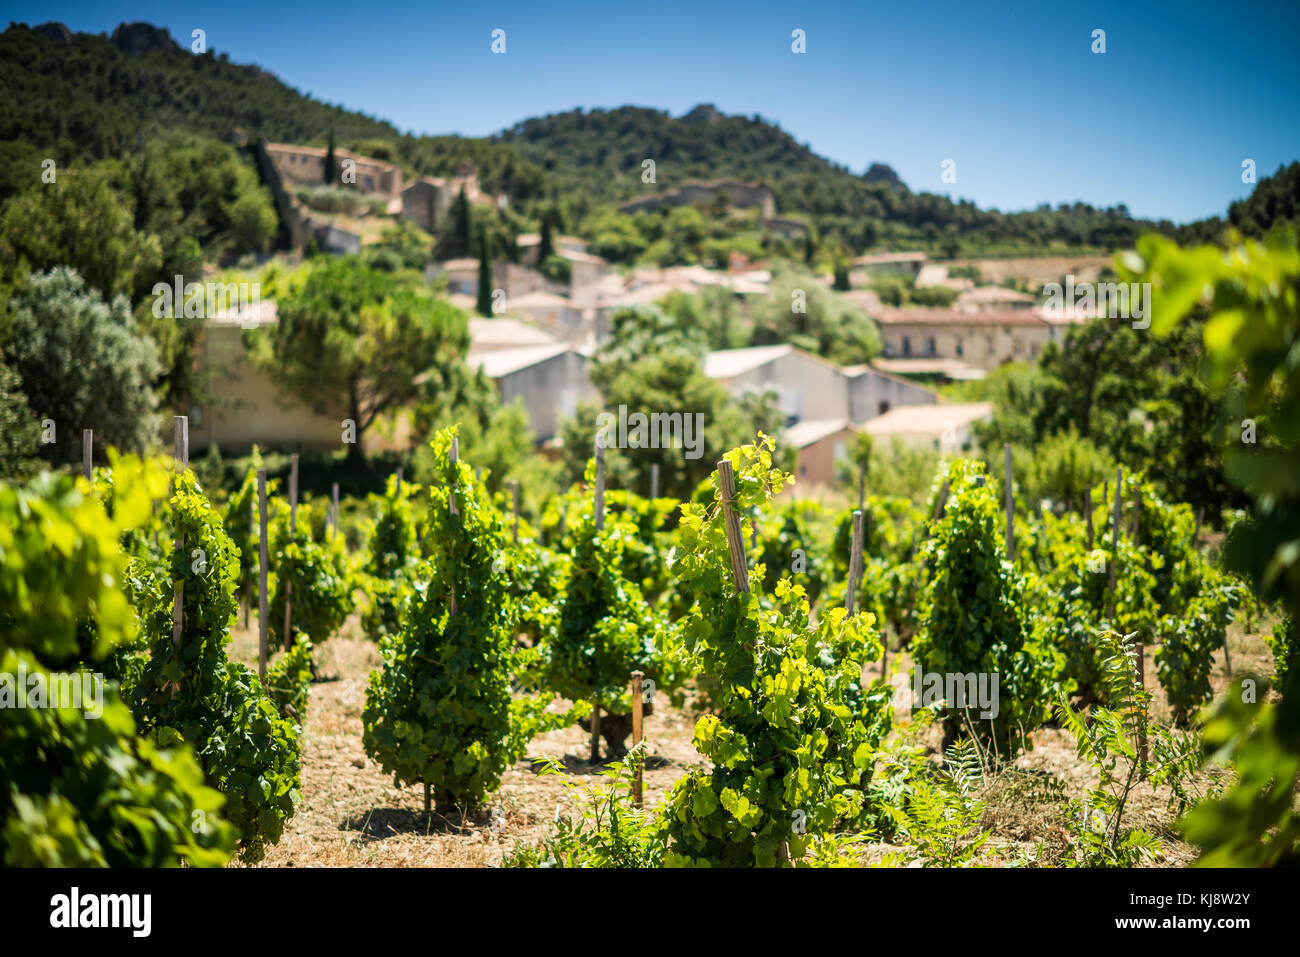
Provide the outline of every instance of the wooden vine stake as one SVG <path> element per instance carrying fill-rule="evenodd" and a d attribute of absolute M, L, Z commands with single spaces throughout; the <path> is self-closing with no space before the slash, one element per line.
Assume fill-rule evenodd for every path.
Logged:
<path fill-rule="evenodd" d="M 643 728 L 643 671 L 634 671 L 631 676 L 632 718 L 632 734 L 634 748 L 644 741 Z M 643 777 L 644 755 L 640 754 L 637 758 L 632 786 L 632 796 L 634 805 L 639 808 L 643 806 Z"/>
<path fill-rule="evenodd" d="M 594 494 L 594 528 L 598 532 L 604 528 L 605 471 L 605 444 L 603 434 L 597 433 L 594 440 L 594 448 L 596 464 L 596 472 Z M 600 747 L 599 749 L 601 708 L 599 700 L 594 700 L 591 716 L 591 738 L 590 759 L 593 764 L 600 760 Z"/>
<path fill-rule="evenodd" d="M 289 536 L 291 543 L 296 535 L 296 511 L 298 499 L 298 479 L 299 457 L 295 452 L 291 457 L 291 466 L 289 487 L 290 507 Z M 286 577 L 284 584 L 286 602 L 285 606 L 283 640 L 283 647 L 287 652 L 292 646 L 291 625 L 292 581 Z"/>
<path fill-rule="evenodd" d="M 1084 513 L 1086 529 L 1087 542 L 1087 546 L 1090 551 L 1093 547 L 1094 539 L 1093 516 L 1093 507 L 1092 502 L 1091 487 L 1084 489 Z"/>
<path fill-rule="evenodd" d="M 1011 448 L 1010 443 L 1004 443 L 1004 494 L 1006 518 L 1006 549 L 1009 562 L 1014 563 L 1015 555 L 1014 506 L 1012 483 Z"/>
<path fill-rule="evenodd" d="M 93 466 L 93 430 L 89 429 L 83 429 L 83 473 L 88 482 L 92 482 Z"/>
<path fill-rule="evenodd" d="M 652 463 L 650 467 L 650 499 L 656 499 L 659 495 L 659 463 Z"/>
<path fill-rule="evenodd" d="M 1122 466 L 1117 467 L 1116 492 L 1113 509 L 1112 532 L 1112 553 L 1109 572 L 1107 616 L 1113 621 L 1115 615 L 1115 607 L 1114 594 L 1116 586 L 1116 582 L 1118 559 L 1118 543 L 1120 528 L 1122 508 Z"/>
<path fill-rule="evenodd" d="M 268 551 L 268 507 L 266 485 L 266 469 L 257 470 L 259 525 L 259 676 L 264 680 L 266 675 L 268 658 L 268 636 L 267 632 L 268 614 L 268 568 L 269 562 Z"/>
<path fill-rule="evenodd" d="M 174 416 L 174 456 L 178 471 L 182 472 L 188 468 L 188 416 Z M 177 579 L 174 589 L 173 624 L 173 646 L 179 649 L 183 625 L 183 594 L 184 584 L 183 579 Z M 178 531 L 174 544 L 177 553 L 183 553 L 184 545 L 182 538 Z M 173 694 L 177 690 L 173 686 Z"/>
<path fill-rule="evenodd" d="M 848 591 L 845 608 L 850 616 L 856 612 L 856 601 L 858 585 L 860 581 L 863 568 L 863 517 L 861 509 L 852 512 L 852 527 L 851 552 L 848 573 Z"/>
<path fill-rule="evenodd" d="M 736 491 L 734 481 L 734 475 L 731 463 L 724 459 L 717 463 L 722 505 L 733 575 L 733 580 L 738 592 L 746 592 L 750 591 L 748 574 L 739 516 L 735 509 Z"/>
<path fill-rule="evenodd" d="M 519 481 L 515 480 L 512 484 L 513 542 L 518 543 L 519 533 L 521 495 L 521 486 Z"/>
<path fill-rule="evenodd" d="M 1138 729 L 1139 767 L 1141 780 L 1146 780 L 1147 776 L 1148 745 L 1146 729 L 1145 707 Z M 1144 645 L 1140 640 L 1136 644 L 1136 662 L 1139 691 L 1145 695 L 1145 668 Z"/>
<path fill-rule="evenodd" d="M 338 533 L 339 509 L 339 483 L 333 482 L 331 489 L 331 504 L 330 521 L 331 537 L 336 537 Z"/>

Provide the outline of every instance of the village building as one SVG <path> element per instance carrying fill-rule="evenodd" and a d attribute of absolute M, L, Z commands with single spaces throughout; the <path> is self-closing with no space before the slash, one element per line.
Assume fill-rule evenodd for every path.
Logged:
<path fill-rule="evenodd" d="M 588 356 L 566 343 L 471 352 L 468 361 L 471 368 L 479 369 L 496 383 L 503 403 L 520 399 L 528 415 L 530 426 L 537 441 L 548 442 L 556 436 L 563 419 L 574 414 L 580 401 L 598 395 L 588 376 Z"/>
<path fill-rule="evenodd" d="M 836 480 L 836 465 L 847 457 L 849 439 L 858 431 L 845 419 L 803 421 L 787 428 L 782 436 L 782 443 L 785 447 L 794 449 L 796 453 L 795 475 L 800 485 L 815 485 L 832 486 Z"/>
<path fill-rule="evenodd" d="M 956 359 L 970 366 L 987 370 L 1008 362 L 1034 360 L 1045 344 L 1053 338 L 1053 325 L 1047 322 L 1039 310 L 1018 308 L 969 311 L 950 309 L 879 309 L 872 313 L 881 331 L 885 359 Z"/>
<path fill-rule="evenodd" d="M 880 252 L 867 254 L 854 259 L 851 265 L 851 284 L 856 285 L 865 285 L 871 280 L 887 276 L 900 276 L 915 280 L 928 260 L 924 252 L 913 252 Z"/>
<path fill-rule="evenodd" d="M 619 206 L 620 212 L 629 213 L 657 210 L 666 207 L 676 207 L 697 205 L 710 206 L 720 203 L 729 208 L 756 208 L 761 219 L 768 220 L 776 216 L 775 197 L 770 187 L 763 183 L 742 181 L 734 179 L 721 179 L 711 182 L 687 182 L 676 188 L 649 196 L 628 201 Z"/>
<path fill-rule="evenodd" d="M 196 362 L 208 375 L 208 393 L 201 407 L 190 411 L 190 442 L 193 450 L 200 451 L 215 443 L 224 452 L 247 452 L 254 444 L 283 449 L 324 449 L 341 447 L 343 421 L 349 414 L 340 406 L 331 408 L 324 403 L 309 404 L 282 391 L 270 374 L 252 364 L 243 341 L 243 329 L 272 327 L 279 321 L 274 300 L 265 300 L 240 310 L 219 312 L 204 321 L 197 348 Z"/>
<path fill-rule="evenodd" d="M 861 430 L 869 434 L 878 442 L 887 442 L 896 439 L 908 445 L 931 448 L 944 454 L 956 454 L 972 450 L 976 443 L 973 427 L 975 423 L 992 420 L 993 404 L 986 402 L 976 403 L 946 403 L 930 405 L 906 406 L 895 408 L 860 425 Z"/>

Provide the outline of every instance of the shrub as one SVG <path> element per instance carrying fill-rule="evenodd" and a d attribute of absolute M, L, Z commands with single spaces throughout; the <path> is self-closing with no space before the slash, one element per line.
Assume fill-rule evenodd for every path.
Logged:
<path fill-rule="evenodd" d="M 155 579 L 143 596 L 142 618 L 151 641 L 150 658 L 124 689 L 143 734 L 164 747 L 184 741 L 193 746 L 209 783 L 227 796 L 226 816 L 240 831 L 242 857 L 253 863 L 263 857 L 265 846 L 277 842 L 300 800 L 300 762 L 298 728 L 281 716 L 256 675 L 241 664 L 228 661 L 224 649 L 238 605 L 234 596 L 239 557 L 220 520 L 189 471 L 177 476 L 170 502 L 176 532 L 184 544 L 171 554 L 171 580 Z M 183 584 L 183 624 L 179 642 L 173 645 L 172 581 Z"/>
<path fill-rule="evenodd" d="M 680 585 L 698 598 L 682 629 L 685 643 L 720 689 L 717 713 L 704 716 L 696 724 L 694 742 L 713 770 L 691 770 L 675 784 L 660 813 L 669 844 L 663 860 L 666 866 L 773 866 L 785 860 L 799 862 L 817 838 L 829 835 L 837 823 L 860 815 L 878 740 L 889 727 L 888 689 L 878 681 L 868 691 L 860 684 L 864 659 L 880 654 L 870 615 L 847 617 L 844 609 L 833 609 L 810 628 L 809 607 L 801 587 L 782 578 L 775 588 L 776 607 L 765 607 L 758 590 L 740 592 L 733 583 L 722 508 L 703 504 L 683 506 L 681 554 L 674 566 Z M 758 443 L 727 454 L 736 469 L 736 507 L 742 516 L 751 517 L 793 478 L 770 468 L 774 442 L 760 434 Z M 753 583 L 761 589 L 765 568 L 754 568 Z"/>
<path fill-rule="evenodd" d="M 912 645 L 915 666 L 927 673 L 997 675 L 999 683 L 996 716 L 984 721 L 969 716 L 972 736 L 991 744 L 1004 757 L 1029 744 L 1028 734 L 1048 719 L 1055 684 L 1064 667 L 1059 653 L 1031 628 L 1024 602 L 1024 582 L 1006 559 L 1003 536 L 1004 522 L 994 488 L 984 480 L 983 463 L 958 458 L 948 467 L 949 494 L 944 514 L 936 523 L 921 553 L 929 573 L 922 599 L 921 630 Z M 962 717 L 958 702 L 949 701 L 943 715 L 946 744 L 956 739 Z"/>
<path fill-rule="evenodd" d="M 135 722 L 114 686 L 103 688 L 102 715 L 88 719 L 86 707 L 0 707 L 0 862 L 1 866 L 98 867 L 221 866 L 235 849 L 236 831 L 221 816 L 222 795 L 204 784 L 202 772 L 188 745 L 163 750 L 137 735 Z M 136 623 L 121 586 L 127 570 L 116 542 L 125 527 L 148 517 L 151 499 L 166 487 L 162 470 L 124 459 L 117 466 L 128 478 L 113 515 L 77 489 L 72 479 L 43 472 L 24 488 L 0 483 L 0 487 L 0 673 L 50 677 L 44 659 L 69 659 L 84 649 L 83 667 L 88 671 L 119 647 L 133 643 Z M 0 691 L 0 702 L 15 691 L 10 685 Z"/>

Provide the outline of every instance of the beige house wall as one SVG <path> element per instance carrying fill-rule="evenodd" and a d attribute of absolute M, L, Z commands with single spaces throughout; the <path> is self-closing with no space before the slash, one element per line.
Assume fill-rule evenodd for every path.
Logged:
<path fill-rule="evenodd" d="M 789 353 L 749 371 L 722 382 L 734 394 L 752 389 L 760 391 L 771 388 L 781 396 L 781 409 L 800 420 L 839 419 L 847 417 L 849 406 L 848 382 L 839 370 L 796 353 Z"/>
<path fill-rule="evenodd" d="M 798 451 L 796 478 L 798 485 L 832 485 L 835 481 L 836 462 L 847 455 L 848 444 L 853 434 L 853 429 L 846 428 L 809 445 Z"/>
<path fill-rule="evenodd" d="M 1002 325 L 975 323 L 968 325 L 909 323 L 888 323 L 880 326 L 886 356 L 892 358 L 915 358 L 930 357 L 958 359 L 972 366 L 989 369 L 1011 361 L 1031 361 L 1052 337 L 1054 329 L 1046 324 Z M 933 336 L 934 352 L 929 351 L 929 340 Z M 905 350 L 905 340 L 910 340 L 910 351 Z"/>
<path fill-rule="evenodd" d="M 212 325 L 205 329 L 199 346 L 201 367 L 210 372 L 210 398 L 201 409 L 201 423 L 190 422 L 191 449 L 203 450 L 215 441 L 223 452 L 248 450 L 254 443 L 266 448 L 298 449 L 315 448 L 339 448 L 342 444 L 342 423 L 348 414 L 342 409 L 314 408 L 296 399 L 284 396 L 269 375 L 255 368 L 248 359 L 239 325 Z"/>

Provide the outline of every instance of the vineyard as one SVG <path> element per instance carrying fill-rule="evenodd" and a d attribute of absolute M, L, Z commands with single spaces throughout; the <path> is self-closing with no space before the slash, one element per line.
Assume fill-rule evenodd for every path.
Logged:
<path fill-rule="evenodd" d="M 1243 470 L 1257 510 L 1209 517 L 1166 497 L 1142 472 L 1124 468 L 1082 491 L 1078 505 L 1028 500 L 1010 471 L 960 456 L 943 461 L 923 501 L 863 492 L 859 501 L 808 499 L 775 461 L 770 437 L 730 450 L 687 501 L 607 487 L 604 442 L 596 438 L 584 481 L 522 504 L 521 490 L 460 456 L 456 425 L 430 436 L 432 480 L 421 485 L 393 475 L 383 491 L 352 501 L 298 497 L 296 464 L 285 488 L 255 462 L 237 488 L 214 495 L 189 466 L 183 419 L 171 458 L 110 454 L 78 475 L 45 471 L 29 482 L 0 484 L 0 695 L 0 862 L 7 866 L 436 865 L 530 867 L 1160 866 L 1293 863 L 1297 852 L 1296 631 L 1296 357 L 1300 348 L 1295 250 L 1233 257 L 1144 243 L 1145 269 L 1183 310 L 1209 309 L 1206 342 L 1228 414 L 1270 421 L 1278 438 Z M 70 690 L 96 688 L 100 715 Z M 1168 334 L 1182 314 L 1158 315 L 1155 330 Z"/>

